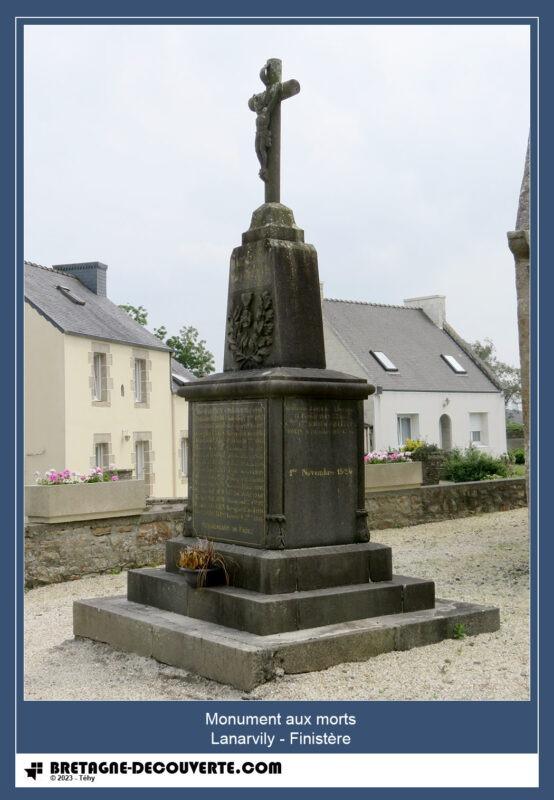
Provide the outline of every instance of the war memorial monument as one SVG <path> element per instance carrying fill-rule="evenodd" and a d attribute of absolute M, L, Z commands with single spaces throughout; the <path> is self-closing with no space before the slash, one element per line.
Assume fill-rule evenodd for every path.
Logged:
<path fill-rule="evenodd" d="M 282 81 L 280 60 L 270 59 L 259 74 L 266 89 L 250 98 L 249 106 L 256 116 L 255 144 L 266 201 L 253 213 L 250 227 L 231 255 L 223 372 L 202 378 L 179 389 L 189 404 L 190 469 L 183 535 L 166 542 L 166 567 L 129 570 L 127 597 L 98 598 L 74 603 L 74 635 L 107 643 L 116 648 L 152 658 L 248 691 L 278 674 L 320 670 L 342 662 L 365 660 L 381 653 L 435 643 L 452 635 L 458 624 L 470 635 L 499 629 L 498 608 L 435 599 L 434 581 L 393 575 L 391 548 L 371 541 L 365 502 L 363 453 L 363 402 L 375 389 L 362 379 L 326 369 L 317 253 L 296 224 L 292 211 L 280 202 L 281 103 L 301 91 L 297 80 Z M 198 537 L 213 540 L 228 569 L 229 585 L 191 589 L 176 565 L 179 552 Z"/>

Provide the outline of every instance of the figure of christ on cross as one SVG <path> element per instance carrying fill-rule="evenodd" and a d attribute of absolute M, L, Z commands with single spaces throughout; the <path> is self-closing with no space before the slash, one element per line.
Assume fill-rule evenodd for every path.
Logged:
<path fill-rule="evenodd" d="M 282 62 L 278 59 L 269 59 L 260 72 L 260 77 L 266 88 L 264 92 L 252 96 L 248 103 L 250 109 L 256 113 L 256 128 L 255 147 L 260 166 L 259 176 L 265 182 L 265 202 L 280 203 L 280 140 L 281 118 L 280 106 L 282 101 L 299 93 L 300 86 L 297 80 L 290 80 L 281 83 L 282 71 Z"/>

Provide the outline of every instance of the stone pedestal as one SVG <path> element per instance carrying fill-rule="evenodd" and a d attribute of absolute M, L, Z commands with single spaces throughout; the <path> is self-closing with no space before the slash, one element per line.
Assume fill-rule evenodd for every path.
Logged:
<path fill-rule="evenodd" d="M 321 303 L 316 249 L 304 241 L 304 233 L 295 223 L 292 211 L 280 203 L 265 203 L 253 213 L 250 229 L 242 236 L 242 245 L 233 251 L 230 263 L 224 371 L 275 367 L 279 366 L 324 369 L 325 361 Z"/>
<path fill-rule="evenodd" d="M 187 384 L 178 391 L 189 401 L 189 496 L 182 535 L 166 543 L 166 568 L 130 570 L 127 597 L 77 602 L 74 609 L 74 633 L 154 658 L 247 690 L 281 672 L 298 672 L 321 669 L 345 661 L 361 660 L 383 652 L 437 642 L 452 634 L 457 624 L 463 624 L 467 634 L 497 630 L 498 609 L 435 601 L 434 581 L 393 575 L 391 549 L 369 541 L 364 485 L 363 400 L 374 391 L 365 380 L 326 369 L 316 250 L 305 242 L 290 210 L 278 203 L 266 203 L 253 214 L 251 227 L 231 256 L 224 364 L 224 372 Z M 228 567 L 229 585 L 213 588 L 191 589 L 176 567 L 179 553 L 197 537 L 212 539 Z"/>
<path fill-rule="evenodd" d="M 189 498 L 186 534 L 257 548 L 279 549 L 355 543 L 368 540 L 364 495 L 363 456 L 363 401 L 372 390 L 364 380 L 326 370 L 287 368 L 270 368 L 266 370 L 233 372 L 207 377 L 182 388 L 189 403 Z"/>

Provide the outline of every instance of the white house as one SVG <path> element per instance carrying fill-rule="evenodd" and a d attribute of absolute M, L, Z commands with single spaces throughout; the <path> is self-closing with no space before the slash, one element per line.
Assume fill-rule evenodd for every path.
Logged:
<path fill-rule="evenodd" d="M 422 439 L 446 449 L 474 446 L 496 455 L 506 452 L 505 402 L 501 388 L 494 376 L 446 321 L 444 296 L 435 295 L 404 300 L 404 306 L 326 299 L 322 300 L 327 367 L 366 378 L 377 390 L 365 403 L 366 450 L 394 448 L 403 445 L 407 438 Z"/>
<path fill-rule="evenodd" d="M 148 480 L 149 494 L 158 497 L 182 497 L 188 495 L 188 418 L 186 401 L 176 394 L 177 388 L 195 377 L 171 357 L 171 349 L 106 297 L 106 266 L 98 262 L 62 265 L 49 268 L 26 262 L 25 270 L 25 479 L 28 484 L 34 482 L 34 473 L 52 468 L 86 472 L 92 466 L 110 466 L 132 470 L 135 476 Z"/>

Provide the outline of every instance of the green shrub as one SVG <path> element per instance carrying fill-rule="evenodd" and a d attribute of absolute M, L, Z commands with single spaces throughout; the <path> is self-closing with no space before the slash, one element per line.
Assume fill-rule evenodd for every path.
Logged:
<path fill-rule="evenodd" d="M 500 477 L 508 477 L 508 467 L 502 459 L 495 457 L 471 447 L 464 451 L 456 450 L 451 451 L 443 467 L 442 477 L 453 482 L 461 482 L 485 480 L 494 475 Z"/>
<path fill-rule="evenodd" d="M 417 447 L 413 449 L 411 455 L 412 461 L 425 461 L 429 454 L 435 453 L 439 452 L 439 447 L 435 444 L 429 444 L 421 442 Z"/>
<path fill-rule="evenodd" d="M 525 477 L 526 473 L 525 466 L 524 464 L 511 464 L 509 471 L 509 477 Z"/>
<path fill-rule="evenodd" d="M 423 440 L 407 438 L 402 449 L 407 452 L 412 452 L 426 443 Z"/>
<path fill-rule="evenodd" d="M 523 423 L 515 422 L 508 422 L 506 425 L 506 430 L 508 437 L 520 437 L 524 435 L 524 430 Z"/>
<path fill-rule="evenodd" d="M 512 459 L 515 464 L 525 464 L 525 454 L 523 448 L 515 448 L 510 454 Z"/>

